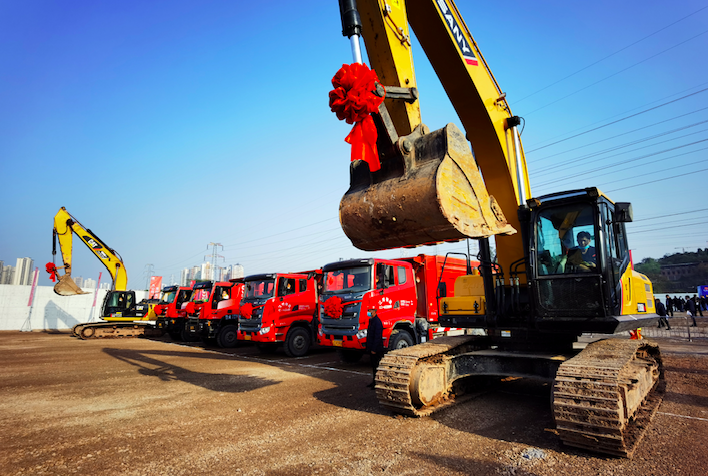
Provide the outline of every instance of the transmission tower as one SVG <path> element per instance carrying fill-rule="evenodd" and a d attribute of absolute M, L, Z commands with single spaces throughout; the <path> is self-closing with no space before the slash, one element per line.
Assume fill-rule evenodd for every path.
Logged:
<path fill-rule="evenodd" d="M 217 259 L 220 258 L 225 261 L 225 258 L 217 253 L 217 247 L 221 246 L 223 252 L 223 245 L 219 243 L 214 243 L 212 242 L 207 245 L 207 251 L 211 245 L 212 247 L 212 260 L 211 262 L 212 264 L 210 272 L 211 276 L 210 279 L 216 281 L 216 269 L 218 268 L 217 263 Z M 209 255 L 205 255 L 205 258 Z"/>
<path fill-rule="evenodd" d="M 146 278 L 146 285 L 145 289 L 148 290 L 150 289 L 150 280 L 151 278 L 154 274 L 154 265 L 152 264 L 146 264 L 145 266 L 144 275 Z"/>

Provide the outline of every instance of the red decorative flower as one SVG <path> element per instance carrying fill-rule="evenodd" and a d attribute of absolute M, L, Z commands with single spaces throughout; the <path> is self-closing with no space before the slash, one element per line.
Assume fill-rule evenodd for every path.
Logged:
<path fill-rule="evenodd" d="M 325 315 L 336 319 L 341 317 L 343 313 L 343 307 L 341 298 L 334 296 L 327 300 L 324 304 L 324 311 Z"/>
<path fill-rule="evenodd" d="M 54 282 L 55 282 L 58 276 L 57 269 L 54 263 L 50 262 L 49 261 L 46 265 L 46 270 L 50 275 L 50 279 Z"/>
<path fill-rule="evenodd" d="M 369 164 L 370 171 L 374 172 L 380 169 L 380 165 L 376 143 L 377 133 L 371 114 L 377 112 L 384 98 L 374 94 L 378 80 L 376 73 L 364 64 L 355 63 L 348 65 L 343 65 L 333 78 L 332 83 L 335 89 L 329 92 L 329 104 L 331 109 L 340 120 L 344 120 L 349 124 L 355 124 L 345 141 L 352 144 L 351 161 L 364 160 Z"/>
<path fill-rule="evenodd" d="M 253 305 L 250 303 L 245 303 L 240 306 L 240 315 L 244 318 L 249 319 L 252 317 L 253 309 Z"/>

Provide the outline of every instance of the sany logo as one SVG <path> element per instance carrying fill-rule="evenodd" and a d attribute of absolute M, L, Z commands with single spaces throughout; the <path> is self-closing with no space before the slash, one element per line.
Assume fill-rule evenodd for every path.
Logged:
<path fill-rule="evenodd" d="M 379 310 L 386 310 L 391 309 L 393 308 L 393 304 L 392 300 L 388 297 L 384 297 L 379 301 L 378 306 Z"/>
<path fill-rule="evenodd" d="M 448 25 L 453 37 L 456 41 L 464 59 L 467 64 L 474 66 L 478 65 L 478 61 L 468 44 L 467 40 L 463 34 L 461 29 L 456 19 L 453 15 L 450 8 L 447 4 L 445 0 L 437 0 L 436 2 L 442 14 Z"/>
<path fill-rule="evenodd" d="M 281 312 L 287 312 L 291 311 L 292 307 L 292 304 L 288 302 L 283 302 L 278 304 L 278 311 Z"/>

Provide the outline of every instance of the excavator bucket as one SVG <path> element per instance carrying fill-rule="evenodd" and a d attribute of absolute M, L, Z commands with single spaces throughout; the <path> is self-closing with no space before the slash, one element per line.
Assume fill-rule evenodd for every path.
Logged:
<path fill-rule="evenodd" d="M 88 294 L 81 289 L 71 278 L 71 274 L 67 274 L 60 276 L 58 281 L 54 288 L 55 293 L 59 295 L 66 296 L 76 295 L 83 294 Z"/>
<path fill-rule="evenodd" d="M 354 246 L 362 250 L 371 251 L 403 247 L 412 247 L 440 242 L 512 234 L 517 232 L 507 221 L 493 196 L 489 195 L 465 137 L 453 123 L 429 134 L 421 124 L 411 135 L 399 138 L 388 150 L 379 146 L 382 170 L 373 173 L 369 172 L 368 164 L 362 161 L 353 162 L 351 166 L 351 186 L 340 202 L 340 220 L 343 230 Z"/>

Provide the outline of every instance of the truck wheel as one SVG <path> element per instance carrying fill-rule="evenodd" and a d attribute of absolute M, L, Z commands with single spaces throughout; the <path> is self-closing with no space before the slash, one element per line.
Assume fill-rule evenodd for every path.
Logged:
<path fill-rule="evenodd" d="M 400 330 L 394 330 L 391 334 L 389 341 L 389 350 L 394 350 L 408 347 L 414 345 L 413 340 L 408 332 Z"/>
<path fill-rule="evenodd" d="M 198 335 L 190 333 L 185 326 L 185 328 L 181 331 L 180 336 L 182 341 L 187 342 L 196 342 L 200 340 L 200 338 Z"/>
<path fill-rule="evenodd" d="M 338 353 L 341 360 L 346 363 L 356 363 L 360 361 L 364 352 L 348 349 L 338 349 Z"/>
<path fill-rule="evenodd" d="M 181 332 L 174 330 L 170 330 L 168 333 L 173 341 L 180 341 L 181 339 Z"/>
<path fill-rule="evenodd" d="M 284 348 L 287 356 L 294 357 L 300 357 L 305 355 L 309 351 L 311 344 L 311 338 L 307 329 L 300 327 L 295 327 L 288 332 Z"/>
<path fill-rule="evenodd" d="M 219 331 L 217 338 L 217 342 L 219 347 L 226 348 L 232 348 L 236 346 L 237 342 L 237 327 L 232 325 L 228 325 Z"/>

